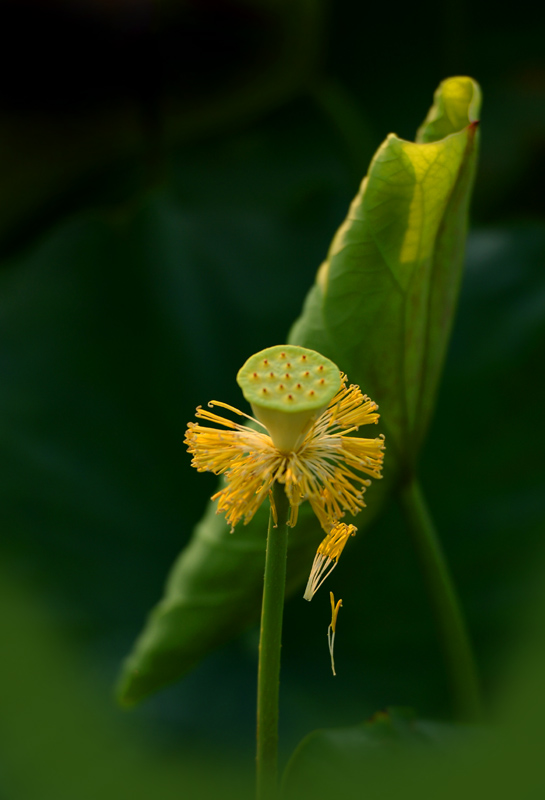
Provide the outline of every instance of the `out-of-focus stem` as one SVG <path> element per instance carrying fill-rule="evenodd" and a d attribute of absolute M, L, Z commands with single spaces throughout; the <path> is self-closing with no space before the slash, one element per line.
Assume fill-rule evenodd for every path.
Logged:
<path fill-rule="evenodd" d="M 432 606 L 449 676 L 455 714 L 460 721 L 475 722 L 481 718 L 482 710 L 479 684 L 476 667 L 471 645 L 456 590 L 423 494 L 417 479 L 413 478 L 400 489 L 400 500 L 427 587 Z"/>

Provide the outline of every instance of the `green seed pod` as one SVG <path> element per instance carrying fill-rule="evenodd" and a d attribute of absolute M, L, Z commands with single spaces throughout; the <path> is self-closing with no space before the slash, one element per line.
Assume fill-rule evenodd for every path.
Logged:
<path fill-rule="evenodd" d="M 238 372 L 237 381 L 256 418 L 265 425 L 276 447 L 283 452 L 291 452 L 299 446 L 312 423 L 326 407 L 341 387 L 340 371 L 334 363 L 315 351 L 292 345 L 278 345 L 259 352 L 250 357 Z"/>

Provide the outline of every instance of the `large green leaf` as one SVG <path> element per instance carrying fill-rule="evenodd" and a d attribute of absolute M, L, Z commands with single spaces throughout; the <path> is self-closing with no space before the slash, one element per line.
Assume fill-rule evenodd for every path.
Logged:
<path fill-rule="evenodd" d="M 471 120 L 478 101 L 478 87 L 470 78 L 455 78 L 442 83 L 415 145 L 390 135 L 378 151 L 347 218 L 334 239 L 325 265 L 321 268 L 302 315 L 291 332 L 290 341 L 316 349 L 335 360 L 343 371 L 381 404 L 390 448 L 400 454 L 409 440 L 420 439 L 430 413 L 450 328 L 462 261 L 468 203 L 475 157 L 475 126 Z M 216 517 L 211 506 L 172 570 L 163 599 L 153 611 L 122 672 L 119 693 L 121 703 L 132 704 L 183 675 L 212 649 L 226 641 L 257 618 L 261 595 L 266 529 L 265 511 L 232 536 L 222 517 Z M 320 535 L 319 527 L 306 508 L 291 538 L 288 566 L 288 593 L 306 579 Z M 369 489 L 369 506 L 355 522 L 363 529 L 378 512 L 397 477 L 396 460 L 388 450 L 385 480 Z M 431 141 L 439 130 L 449 134 L 436 142 Z"/>
<path fill-rule="evenodd" d="M 379 403 L 389 450 L 387 469 L 393 466 L 393 449 L 406 467 L 413 464 L 430 419 L 453 320 L 463 264 L 468 209 L 477 153 L 477 114 L 480 103 L 480 88 L 471 78 L 461 77 L 445 80 L 436 91 L 434 103 L 413 144 L 390 134 L 377 152 L 346 219 L 335 236 L 301 318 L 294 327 L 291 338 L 301 344 L 314 343 L 318 331 L 322 351 L 334 360 Z"/>

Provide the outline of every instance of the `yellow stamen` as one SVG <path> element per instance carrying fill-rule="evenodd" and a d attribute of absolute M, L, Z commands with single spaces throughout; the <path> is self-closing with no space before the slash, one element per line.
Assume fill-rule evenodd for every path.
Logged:
<path fill-rule="evenodd" d="M 356 526 L 343 523 L 336 523 L 331 531 L 324 539 L 318 548 L 311 570 L 304 595 L 304 599 L 310 601 L 314 595 L 335 567 L 349 537 L 355 535 L 357 530 Z"/>
<path fill-rule="evenodd" d="M 330 590 L 330 599 L 332 611 L 332 618 L 330 626 L 334 635 L 336 628 L 336 622 L 339 610 L 342 605 L 342 599 L 340 599 L 335 606 L 334 593 Z"/>
<path fill-rule="evenodd" d="M 339 610 L 342 605 L 342 598 L 335 604 L 334 594 L 330 591 L 330 598 L 332 613 L 331 623 L 328 628 L 328 634 L 327 632 L 329 650 L 331 659 L 331 663 L 333 675 L 336 676 L 334 660 L 334 643 L 335 639 L 336 623 Z"/>

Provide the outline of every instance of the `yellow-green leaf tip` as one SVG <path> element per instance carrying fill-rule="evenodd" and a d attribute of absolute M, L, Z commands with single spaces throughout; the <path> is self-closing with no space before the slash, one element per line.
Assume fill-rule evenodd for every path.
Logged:
<path fill-rule="evenodd" d="M 416 141 L 420 143 L 428 143 L 438 141 L 454 133 L 458 133 L 469 125 L 478 123 L 482 97 L 479 85 L 476 81 L 467 76 L 457 76 L 448 78 L 441 82 L 434 94 L 434 102 L 424 122 L 418 131 Z"/>

